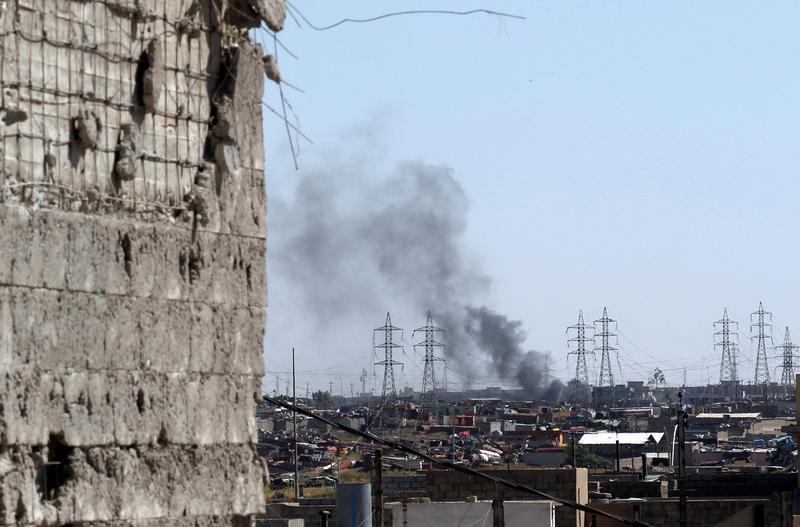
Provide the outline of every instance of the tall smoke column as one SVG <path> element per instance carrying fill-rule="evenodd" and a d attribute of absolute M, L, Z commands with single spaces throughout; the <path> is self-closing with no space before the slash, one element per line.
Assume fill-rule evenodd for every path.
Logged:
<path fill-rule="evenodd" d="M 547 357 L 545 353 L 533 350 L 525 351 L 523 347 L 526 336 L 520 321 L 510 320 L 504 315 L 495 312 L 483 306 L 478 308 L 470 307 L 466 308 L 467 316 L 465 321 L 467 334 L 473 338 L 478 347 L 488 355 L 496 372 L 503 378 L 512 379 L 531 396 L 552 400 L 559 399 L 563 387 L 560 381 L 545 382 L 547 374 L 545 367 Z"/>
<path fill-rule="evenodd" d="M 495 374 L 535 394 L 541 392 L 542 364 L 520 350 L 525 334 L 519 323 L 481 307 L 473 307 L 487 294 L 491 280 L 473 261 L 463 241 L 469 208 L 466 194 L 449 167 L 415 162 L 400 163 L 386 176 L 377 175 L 372 167 L 386 164 L 372 161 L 335 162 L 323 170 L 310 170 L 299 176 L 292 201 L 273 200 L 270 216 L 273 228 L 269 255 L 273 284 L 285 284 L 286 292 L 276 293 L 273 286 L 271 331 L 276 331 L 276 317 L 282 316 L 281 330 L 300 320 L 315 324 L 317 336 L 328 342 L 347 342 L 349 349 L 366 350 L 369 339 L 367 327 L 376 314 L 391 310 L 397 320 L 413 320 L 433 308 L 448 337 L 448 364 L 464 379 L 470 374 Z M 474 372 L 475 362 L 467 356 L 476 353 L 488 356 L 494 372 Z M 303 338 L 302 326 L 297 328 L 291 339 Z M 313 350 L 318 343 L 309 341 L 303 348 Z M 507 362 L 499 357 L 508 352 L 514 356 Z M 512 365 L 524 368 L 521 375 Z M 498 323 L 494 316 L 501 317 L 504 323 Z"/>

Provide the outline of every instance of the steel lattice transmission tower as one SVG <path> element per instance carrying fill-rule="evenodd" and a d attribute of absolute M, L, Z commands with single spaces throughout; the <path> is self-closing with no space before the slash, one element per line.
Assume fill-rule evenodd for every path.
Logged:
<path fill-rule="evenodd" d="M 789 328 L 786 326 L 783 344 L 774 348 L 782 351 L 782 366 L 781 385 L 789 388 L 793 388 L 795 384 L 794 362 L 793 357 L 794 353 L 800 346 L 794 345 L 792 342 Z"/>
<path fill-rule="evenodd" d="M 576 370 L 574 382 L 571 392 L 571 398 L 577 402 L 588 402 L 589 388 L 590 385 L 586 357 L 588 354 L 594 355 L 594 336 L 587 336 L 587 330 L 594 330 L 593 326 L 584 323 L 583 313 L 579 310 L 577 325 L 567 326 L 567 335 L 574 334 L 575 336 L 567 339 L 567 344 L 570 349 L 568 355 L 576 355 Z M 587 343 L 592 343 L 592 349 L 587 351 Z"/>
<path fill-rule="evenodd" d="M 382 390 L 382 398 L 385 404 L 387 397 L 396 395 L 396 391 L 394 371 L 394 366 L 403 365 L 393 359 L 393 351 L 396 349 L 403 349 L 403 346 L 393 342 L 394 333 L 403 329 L 392 325 L 390 315 L 387 311 L 385 325 L 374 330 L 373 335 L 373 347 L 377 350 L 382 350 L 384 355 L 384 360 L 375 363 L 375 365 L 384 367 L 384 372 Z M 379 344 L 375 344 L 377 334 L 383 332 L 383 343 Z"/>
<path fill-rule="evenodd" d="M 727 308 L 724 308 L 723 316 L 721 320 L 714 322 L 714 327 L 720 329 L 714 333 L 715 344 L 713 345 L 721 350 L 720 376 L 720 383 L 727 381 L 738 382 L 737 361 L 738 342 L 733 342 L 738 339 L 738 322 L 730 320 L 728 316 Z"/>
<path fill-rule="evenodd" d="M 443 350 L 446 346 L 436 340 L 437 333 L 444 335 L 446 331 L 433 325 L 432 312 L 428 310 L 427 318 L 425 326 L 414 330 L 412 334 L 412 339 L 419 333 L 423 334 L 423 340 L 413 345 L 415 349 L 422 348 L 424 352 L 424 367 L 421 398 L 421 410 L 428 409 L 433 409 L 437 403 L 437 395 L 435 365 L 436 362 L 444 362 L 445 358 L 436 356 L 436 348 Z"/>
<path fill-rule="evenodd" d="M 767 340 L 770 340 L 770 348 L 774 347 L 774 343 L 772 335 L 772 313 L 765 311 L 760 301 L 758 311 L 751 313 L 751 341 L 756 340 L 757 350 L 757 355 L 754 379 L 754 384 L 769 384 L 770 378 L 767 355 Z M 755 335 L 753 331 L 754 327 L 756 330 Z"/>
<path fill-rule="evenodd" d="M 595 346 L 594 351 L 600 351 L 601 355 L 601 364 L 599 381 L 598 383 L 600 387 L 614 387 L 614 380 L 610 357 L 612 352 L 617 352 L 618 348 L 611 345 L 609 340 L 613 337 L 616 338 L 617 334 L 609 332 L 611 324 L 616 325 L 616 320 L 608 318 L 607 309 L 604 307 L 602 318 L 594 321 L 595 335 L 595 341 L 600 337 L 600 346 Z M 596 331 L 599 323 L 600 331 Z"/>

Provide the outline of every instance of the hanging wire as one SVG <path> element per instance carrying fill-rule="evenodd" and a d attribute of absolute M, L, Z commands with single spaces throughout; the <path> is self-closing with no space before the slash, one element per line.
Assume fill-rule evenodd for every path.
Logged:
<path fill-rule="evenodd" d="M 596 508 L 591 505 L 582 504 L 567 498 L 558 497 L 531 487 L 499 477 L 489 473 L 476 470 L 462 464 L 458 464 L 434 457 L 397 441 L 388 440 L 377 436 L 372 433 L 359 430 L 326 418 L 305 408 L 296 406 L 288 402 L 269 397 L 265 395 L 263 399 L 271 404 L 295 411 L 301 415 L 324 422 L 335 428 L 408 454 L 414 455 L 448 469 L 463 473 L 474 477 L 492 482 L 497 486 L 501 486 L 537 496 L 544 499 L 555 502 L 567 507 L 613 520 L 622 524 L 643 527 L 653 527 L 652 525 L 641 520 L 618 515 Z"/>
<path fill-rule="evenodd" d="M 298 153 L 296 152 L 287 116 L 286 99 L 281 83 L 278 83 L 279 93 L 283 112 L 282 113 L 290 148 L 292 155 L 295 170 L 299 169 L 297 158 Z M 275 37 L 273 46 L 276 62 L 278 59 L 278 46 L 277 37 Z"/>
<path fill-rule="evenodd" d="M 394 12 L 363 19 L 344 18 L 332 24 L 325 26 L 316 26 L 295 6 L 290 1 L 286 2 L 290 12 L 294 11 L 308 26 L 317 31 L 324 31 L 332 29 L 346 23 L 367 23 L 398 16 L 419 15 L 452 15 L 463 16 L 475 14 L 484 14 L 521 20 L 525 20 L 525 17 L 518 15 L 485 9 L 477 9 L 465 11 L 445 10 L 411 10 Z"/>

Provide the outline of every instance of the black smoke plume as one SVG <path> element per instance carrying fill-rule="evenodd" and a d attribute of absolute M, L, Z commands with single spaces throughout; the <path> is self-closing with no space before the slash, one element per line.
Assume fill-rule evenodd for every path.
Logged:
<path fill-rule="evenodd" d="M 322 353 L 368 353 L 371 329 L 382 324 L 385 311 L 392 311 L 394 325 L 423 326 L 426 310 L 432 310 L 437 324 L 447 330 L 448 367 L 464 377 L 492 374 L 524 389 L 532 397 L 557 397 L 558 385 L 544 386 L 543 354 L 523 350 L 525 335 L 521 323 L 484 307 L 476 307 L 486 299 L 491 281 L 465 248 L 464 238 L 469 208 L 467 195 L 448 166 L 412 162 L 400 163 L 387 175 L 377 174 L 373 167 L 386 164 L 352 159 L 300 174 L 291 200 L 273 200 L 270 212 L 269 256 L 271 293 L 270 332 L 292 332 L 292 342 L 303 341 L 302 347 Z M 397 357 L 411 367 L 410 345 L 406 339 L 407 355 Z M 363 365 L 354 361 L 357 374 Z"/>
<path fill-rule="evenodd" d="M 528 395 L 551 401 L 559 401 L 563 387 L 558 379 L 548 380 L 547 365 L 548 356 L 544 353 L 532 350 L 525 351 L 523 347 L 526 337 L 521 321 L 509 319 L 503 315 L 483 306 L 481 307 L 466 307 L 465 330 L 480 350 L 484 351 L 490 358 L 495 371 L 504 379 L 513 379 Z"/>

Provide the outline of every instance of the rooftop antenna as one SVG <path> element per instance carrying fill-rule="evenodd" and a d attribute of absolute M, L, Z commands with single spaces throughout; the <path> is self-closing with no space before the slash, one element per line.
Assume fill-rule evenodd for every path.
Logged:
<path fill-rule="evenodd" d="M 722 319 L 714 323 L 714 327 L 720 329 L 714 333 L 715 344 L 713 345 L 721 350 L 720 376 L 720 383 L 727 381 L 738 382 L 737 365 L 737 359 L 738 343 L 733 341 L 738 339 L 738 322 L 729 319 L 727 308 L 725 308 Z"/>
<path fill-rule="evenodd" d="M 435 362 L 444 362 L 444 358 L 438 357 L 434 354 L 437 347 L 444 351 L 445 346 L 436 340 L 436 333 L 445 334 L 445 330 L 434 326 L 430 309 L 427 314 L 427 318 L 425 326 L 414 330 L 412 334 L 412 340 L 418 332 L 423 334 L 423 341 L 414 344 L 414 349 L 421 348 L 424 350 L 424 366 L 421 396 L 421 410 L 434 410 L 437 404 L 437 393 L 435 366 Z"/>
<path fill-rule="evenodd" d="M 756 340 L 757 350 L 757 355 L 754 379 L 754 384 L 769 384 L 770 380 L 770 376 L 767 357 L 767 340 L 770 340 L 770 347 L 774 346 L 772 334 L 772 313 L 765 311 L 760 301 L 758 311 L 751 313 L 751 341 Z M 753 328 L 757 329 L 754 334 Z"/>
<path fill-rule="evenodd" d="M 567 335 L 574 334 L 575 336 L 567 339 L 567 343 L 569 350 L 568 355 L 576 355 L 576 371 L 574 381 L 570 395 L 570 399 L 576 402 L 589 403 L 589 378 L 586 357 L 588 354 L 594 355 L 594 350 L 587 350 L 587 343 L 591 343 L 594 349 L 594 327 L 584 323 L 582 309 L 579 313 L 577 324 L 567 327 Z M 587 330 L 591 330 L 593 336 L 587 336 Z"/>

